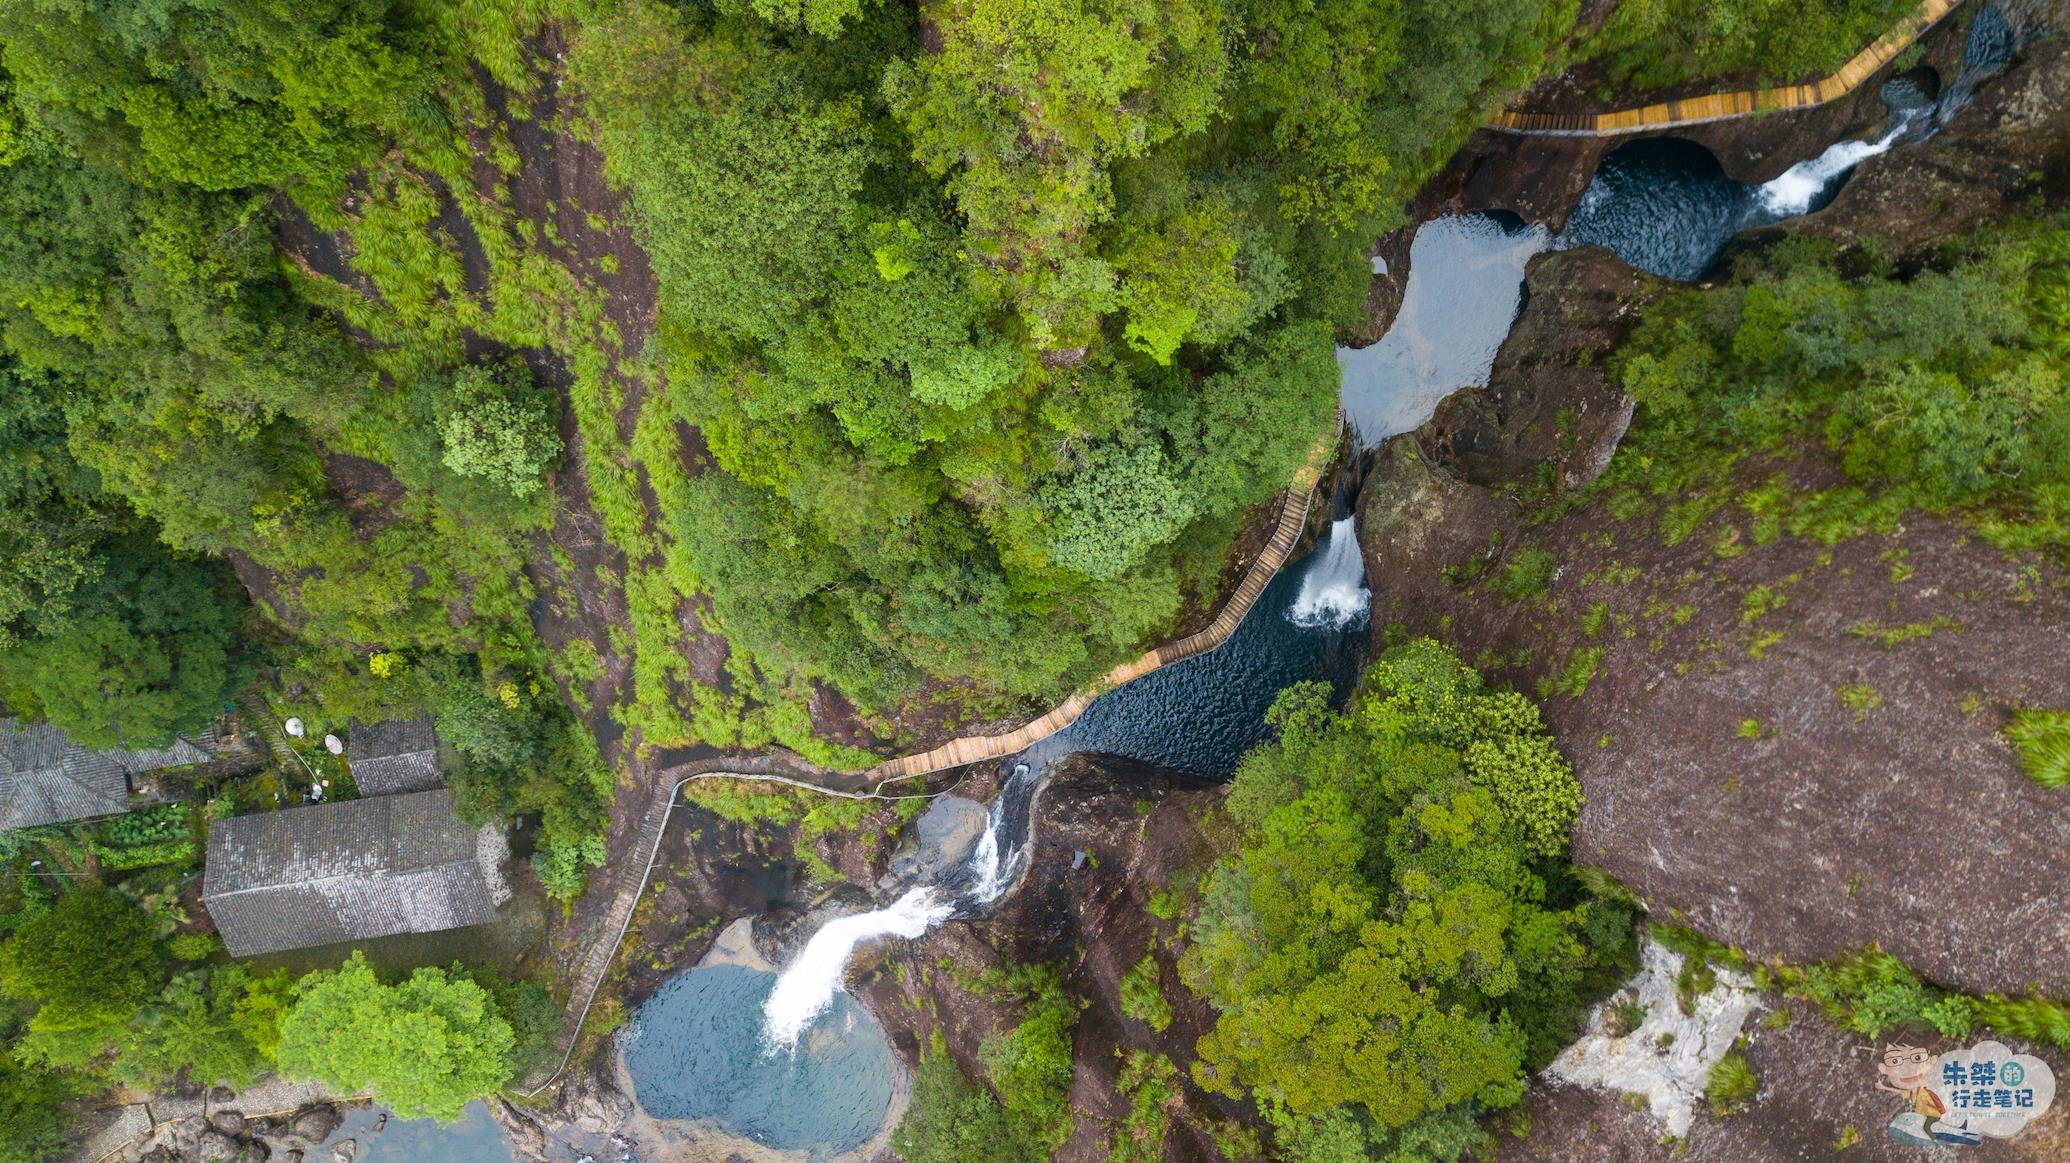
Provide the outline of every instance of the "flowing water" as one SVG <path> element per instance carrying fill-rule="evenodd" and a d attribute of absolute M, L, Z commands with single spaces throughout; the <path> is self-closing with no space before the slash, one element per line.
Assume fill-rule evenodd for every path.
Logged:
<path fill-rule="evenodd" d="M 1365 579 L 1362 555 L 1356 537 L 1354 516 L 1345 516 L 1334 521 L 1322 550 L 1310 558 L 1295 599 L 1287 614 L 1288 619 L 1300 628 L 1344 631 L 1364 625 L 1370 613 L 1370 594 Z"/>
<path fill-rule="evenodd" d="M 869 1013 L 845 993 L 829 996 L 824 1015 L 788 1049 L 772 1053 L 763 1033 L 764 1002 L 779 988 L 777 976 L 742 965 L 711 965 L 677 975 L 641 1007 L 622 1038 L 623 1055 L 644 1110 L 658 1118 L 709 1122 L 775 1150 L 804 1150 L 819 1158 L 860 1148 L 876 1135 L 890 1106 L 896 1067 L 888 1041 Z"/>
<path fill-rule="evenodd" d="M 1855 166 L 1892 148 L 1916 123 L 1916 113 L 1900 110 L 1885 131 L 1874 139 L 1844 139 L 1766 183 L 1751 186 L 1728 177 L 1709 150 L 1695 142 L 1669 137 L 1644 139 L 1619 148 L 1606 158 L 1575 209 L 1560 240 L 1560 246 L 1603 245 L 1631 266 L 1680 281 L 1694 281 L 1709 271 L 1730 239 L 1741 231 L 1817 211 L 1830 202 Z"/>
<path fill-rule="evenodd" d="M 1403 302 L 1386 335 L 1367 348 L 1338 348 L 1344 411 L 1362 446 L 1375 446 L 1387 437 L 1419 427 L 1444 397 L 1459 389 L 1484 385 L 1498 350 L 1520 307 L 1525 264 L 1550 244 L 1550 236 L 1542 227 L 1528 226 L 1513 215 L 1474 213 L 1436 218 L 1419 226 L 1411 246 L 1411 262 Z"/>
<path fill-rule="evenodd" d="M 949 918 L 976 915 L 1010 889 L 1026 865 L 1034 800 L 1053 764 L 1074 752 L 1102 752 L 1208 780 L 1226 778 L 1244 752 L 1265 736 L 1264 714 L 1280 690 L 1295 682 L 1321 678 L 1343 695 L 1354 680 L 1370 603 L 1351 507 L 1356 480 L 1336 489 L 1330 532 L 1317 552 L 1281 571 L 1231 638 L 1215 651 L 1162 669 L 1099 697 L 1071 727 L 1016 758 L 988 810 L 987 827 L 963 865 L 930 883 L 914 885 L 885 908 L 835 919 L 817 931 L 778 977 L 736 967 L 709 967 L 680 975 L 641 1010 L 625 1055 L 648 1110 L 660 1116 L 709 1119 L 769 1144 L 838 1153 L 869 1140 L 886 1111 L 893 1063 L 881 1033 L 842 987 L 848 961 L 859 946 L 879 937 L 916 938 Z M 1944 118 L 1951 100 L 1965 100 L 1975 81 L 1966 79 L 1932 105 L 1936 118 L 1923 117 L 1918 104 L 1893 100 L 1894 122 L 1877 138 L 1842 141 L 1759 187 L 1732 181 L 1703 147 L 1671 137 L 1636 141 L 1607 157 L 1559 239 L 1506 214 L 1467 214 L 1434 219 L 1417 230 L 1402 308 L 1387 335 L 1367 349 L 1339 349 L 1343 406 L 1361 450 L 1421 425 L 1445 395 L 1484 384 L 1522 301 L 1525 264 L 1547 247 L 1602 243 L 1634 266 L 1680 280 L 1701 278 L 1733 233 L 1822 208 L 1857 164 L 1898 144 L 1912 126 Z M 1978 60 L 2010 40 L 1986 27 Z M 2001 66 L 2010 49 L 1975 67 L 1979 76 Z"/>
<path fill-rule="evenodd" d="M 887 908 L 836 918 L 818 929 L 791 963 L 762 1004 L 765 1017 L 764 1039 L 775 1049 L 788 1052 L 796 1048 L 798 1041 L 815 1019 L 830 1006 L 840 989 L 847 962 L 857 947 L 868 940 L 889 936 L 915 939 L 955 912 L 955 899 L 931 886 L 916 886 Z"/>
<path fill-rule="evenodd" d="M 1844 140 L 1829 147 L 1816 158 L 1798 163 L 1777 177 L 1755 188 L 1753 221 L 1777 221 L 1807 213 L 1826 204 L 1837 191 L 1839 179 L 1861 162 L 1887 151 L 1910 125 L 1910 117 L 1901 114 L 1884 134 L 1873 140 Z"/>

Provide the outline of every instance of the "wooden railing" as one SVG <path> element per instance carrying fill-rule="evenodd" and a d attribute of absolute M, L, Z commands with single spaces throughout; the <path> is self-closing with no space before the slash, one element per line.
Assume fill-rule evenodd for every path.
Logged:
<path fill-rule="evenodd" d="M 1150 651 L 1107 672 L 1091 686 L 1076 693 L 1045 714 L 1015 730 L 999 734 L 957 738 L 927 752 L 891 759 L 868 770 L 868 776 L 879 785 L 964 765 L 1014 755 L 1070 726 L 1101 694 L 1182 660 L 1210 652 L 1231 637 L 1299 542 L 1322 469 L 1329 462 L 1342 435 L 1343 419 L 1340 411 L 1336 426 L 1316 443 L 1279 498 L 1279 514 L 1274 533 L 1209 626 L 1193 635 Z"/>
<path fill-rule="evenodd" d="M 1519 134 L 1565 136 L 1605 136 L 1678 127 L 1778 111 L 1819 106 L 1850 94 L 1962 2 L 1958 0 L 1923 0 L 1919 11 L 1893 27 L 1830 76 L 1814 82 L 1696 96 L 1598 114 L 1549 113 L 1506 110 L 1487 123 L 1490 129 Z"/>
<path fill-rule="evenodd" d="M 580 1031 L 614 960 L 647 885 L 680 790 L 694 780 L 725 778 L 777 783 L 844 798 L 891 800 L 928 798 L 926 792 L 900 796 L 883 790 L 887 783 L 991 758 L 1004 758 L 1072 723 L 1098 694 L 1182 659 L 1209 652 L 1231 636 L 1298 543 L 1322 468 L 1329 462 L 1343 433 L 1341 411 L 1334 427 L 1316 443 L 1282 495 L 1275 532 L 1209 627 L 1113 669 L 1093 686 L 1014 732 L 960 739 L 925 753 L 892 760 L 862 772 L 827 772 L 778 756 L 728 756 L 686 764 L 658 772 L 631 848 L 633 859 L 619 867 L 611 903 L 600 923 L 601 933 L 583 952 L 572 983 L 563 1025 L 555 1040 L 553 1068 L 523 1080 L 515 1093 L 534 1097 L 561 1076 L 579 1040 Z"/>

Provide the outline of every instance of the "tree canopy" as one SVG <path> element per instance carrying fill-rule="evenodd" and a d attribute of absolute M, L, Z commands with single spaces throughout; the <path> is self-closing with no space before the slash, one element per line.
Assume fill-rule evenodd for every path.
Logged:
<path fill-rule="evenodd" d="M 157 991 L 164 978 L 164 967 L 155 945 L 155 929 L 151 919 L 128 898 L 110 889 L 93 888 L 64 894 L 50 910 L 26 922 L 0 949 L 0 989 L 15 997 L 40 1004 L 30 1029 L 58 1034 L 125 1018 Z"/>
<path fill-rule="evenodd" d="M 494 1091 L 508 1079 L 515 1035 L 488 991 L 476 983 L 433 968 L 419 968 L 397 985 L 383 984 L 357 952 L 342 968 L 305 979 L 281 1025 L 277 1059 L 280 1070 L 289 1077 L 320 1080 L 344 1094 L 368 1087 L 400 1117 L 456 1120 L 467 1102 Z"/>
<path fill-rule="evenodd" d="M 1579 1030 L 1586 992 L 1627 954 L 1630 917 L 1623 905 L 1584 893 L 1565 870 L 1566 832 L 1580 805 L 1580 789 L 1527 698 L 1490 689 L 1446 647 L 1422 639 L 1393 649 L 1372 664 L 1346 711 L 1332 712 L 1324 684 L 1301 684 L 1283 693 L 1269 716 L 1278 738 L 1244 757 L 1227 802 L 1242 847 L 1212 870 L 1181 966 L 1189 984 L 1219 1010 L 1215 1029 L 1199 1041 L 1196 1076 L 1205 1086 L 1257 1096 L 1289 1142 L 1341 1138 L 1382 1146 L 1407 1136 L 1457 1138 L 1446 1120 L 1518 1101 L 1526 1071 L 1538 1069 Z"/>

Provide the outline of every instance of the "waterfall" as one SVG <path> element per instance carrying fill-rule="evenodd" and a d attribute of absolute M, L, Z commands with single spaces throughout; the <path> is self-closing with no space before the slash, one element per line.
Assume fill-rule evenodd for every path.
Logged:
<path fill-rule="evenodd" d="M 1863 161 L 1887 151 L 1911 123 L 1909 114 L 1900 114 L 1891 128 L 1875 140 L 1850 139 L 1834 143 L 1817 157 L 1798 163 L 1781 175 L 1756 189 L 1756 202 L 1758 210 L 1774 219 L 1793 217 L 1807 212 L 1832 183 Z"/>
<path fill-rule="evenodd" d="M 1303 577 L 1300 590 L 1287 615 L 1291 622 L 1304 628 L 1339 630 L 1349 629 L 1364 621 L 1369 614 L 1370 595 L 1365 583 L 1363 561 L 1355 530 L 1355 517 L 1347 516 L 1333 522 L 1323 551 L 1317 554 Z"/>
<path fill-rule="evenodd" d="M 774 1049 L 791 1050 L 842 988 L 848 962 L 859 945 L 880 937 L 918 938 L 957 913 L 968 913 L 996 901 L 1009 888 L 1024 863 L 1032 801 L 1044 772 L 1026 762 L 1017 763 L 988 808 L 987 827 L 964 864 L 939 884 L 914 886 L 888 907 L 834 919 L 820 928 L 782 973 L 764 1005 L 764 1039 Z"/>
<path fill-rule="evenodd" d="M 887 908 L 834 919 L 816 932 L 790 966 L 785 969 L 764 1005 L 765 1037 L 774 1048 L 790 1050 L 813 1021 L 827 1008 L 842 985 L 847 962 L 855 949 L 864 942 L 882 936 L 917 938 L 954 913 L 955 901 L 941 898 L 933 887 L 913 887 Z"/>
<path fill-rule="evenodd" d="M 1979 85 L 2005 68 L 2013 59 L 2023 38 L 2001 10 L 1994 4 L 1986 4 L 1975 14 L 1966 37 L 1961 62 L 1956 76 L 1933 107 L 1934 125 L 1944 125 L 1969 103 Z"/>

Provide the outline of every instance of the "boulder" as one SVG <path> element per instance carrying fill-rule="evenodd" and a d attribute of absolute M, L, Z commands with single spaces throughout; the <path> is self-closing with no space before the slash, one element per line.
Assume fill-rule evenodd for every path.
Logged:
<path fill-rule="evenodd" d="M 309 1108 L 295 1115 L 289 1127 L 293 1135 L 313 1145 L 322 1142 L 335 1132 L 342 1123 L 342 1116 L 334 1106 L 323 1105 Z"/>
<path fill-rule="evenodd" d="M 544 1130 L 524 1113 L 504 1101 L 497 1100 L 490 1103 L 490 1113 L 503 1132 L 505 1142 L 517 1163 L 546 1163 L 548 1142 Z"/>
<path fill-rule="evenodd" d="M 633 1103 L 603 1078 L 593 1072 L 575 1079 L 564 1092 L 561 1109 L 566 1121 L 584 1133 L 602 1135 L 617 1130 L 633 1115 Z"/>
<path fill-rule="evenodd" d="M 199 1134 L 191 1151 L 183 1156 L 198 1163 L 234 1163 L 240 1157 L 240 1145 L 237 1140 L 210 1127 Z"/>
<path fill-rule="evenodd" d="M 331 1150 L 332 1163 L 354 1163 L 360 1153 L 359 1145 L 355 1139 L 348 1138 L 334 1145 Z"/>
<path fill-rule="evenodd" d="M 246 1121 L 240 1112 L 230 1110 L 215 1112 L 209 1119 L 209 1124 L 222 1134 L 233 1137 L 242 1136 L 246 1127 Z"/>

